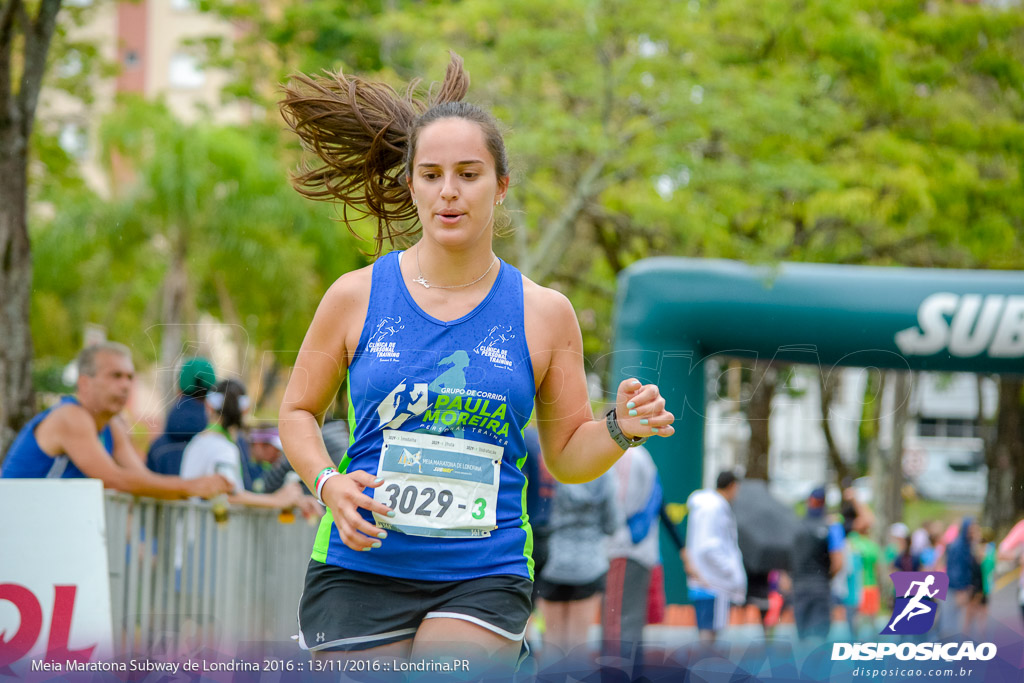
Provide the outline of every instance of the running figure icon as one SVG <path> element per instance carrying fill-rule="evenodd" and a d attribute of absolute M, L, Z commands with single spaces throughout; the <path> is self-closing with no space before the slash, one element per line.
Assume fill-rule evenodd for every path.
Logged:
<path fill-rule="evenodd" d="M 940 592 L 937 587 L 934 592 L 929 591 L 929 587 L 933 585 L 935 581 L 934 576 L 930 574 L 922 581 L 912 581 L 903 597 L 908 598 L 917 585 L 917 592 L 906 605 L 901 613 L 893 619 L 889 626 L 890 630 L 895 632 L 895 625 L 905 616 L 908 621 L 914 617 L 932 612 L 934 608 L 933 604 L 926 604 L 921 601 L 926 598 L 933 598 Z"/>

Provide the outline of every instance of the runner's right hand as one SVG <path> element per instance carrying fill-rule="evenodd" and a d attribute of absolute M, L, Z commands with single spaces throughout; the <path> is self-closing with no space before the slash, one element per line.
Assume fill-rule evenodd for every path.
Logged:
<path fill-rule="evenodd" d="M 387 532 L 363 518 L 359 511 L 359 507 L 385 516 L 391 509 L 382 503 L 376 501 L 364 491 L 378 487 L 385 482 L 366 471 L 358 470 L 332 477 L 323 484 L 321 497 L 331 512 L 341 540 L 345 545 L 354 550 L 361 551 L 371 550 L 376 543 L 377 548 L 387 536 Z"/>

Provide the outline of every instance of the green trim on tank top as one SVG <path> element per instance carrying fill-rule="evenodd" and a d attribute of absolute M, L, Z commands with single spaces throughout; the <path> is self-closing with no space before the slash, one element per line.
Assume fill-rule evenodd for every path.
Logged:
<path fill-rule="evenodd" d="M 529 576 L 531 580 L 535 580 L 534 571 L 535 563 L 533 558 L 534 536 L 532 526 L 529 522 L 529 516 L 527 508 L 527 491 L 529 482 L 524 476 L 524 484 L 522 489 L 521 502 L 521 528 L 525 530 L 526 534 L 526 538 L 523 554 L 526 560 Z M 525 431 L 532 419 L 535 411 L 535 406 L 534 406 L 520 433 L 523 438 L 525 444 Z M 517 462 L 518 469 L 522 472 L 523 466 L 529 456 L 528 450 L 524 450 L 524 454 Z"/>
<path fill-rule="evenodd" d="M 330 542 L 330 535 L 334 517 L 328 508 L 319 525 L 311 553 L 311 559 L 325 564 Z M 354 442 L 355 426 L 354 413 L 351 395 L 351 381 L 346 371 L 346 391 L 349 409 L 348 413 L 349 441 L 350 449 Z M 347 473 L 347 468 L 351 460 L 347 453 L 338 464 L 338 472 Z"/>

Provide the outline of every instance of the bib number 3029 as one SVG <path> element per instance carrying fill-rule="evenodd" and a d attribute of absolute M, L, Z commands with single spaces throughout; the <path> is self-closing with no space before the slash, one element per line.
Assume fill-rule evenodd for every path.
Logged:
<path fill-rule="evenodd" d="M 496 526 L 496 511 L 500 466 L 503 449 L 493 445 L 437 435 L 386 430 L 377 474 L 385 479 L 385 484 L 374 490 L 374 499 L 387 505 L 396 515 L 390 518 L 375 514 L 377 525 L 413 535 L 452 537 L 486 537 Z"/>
<path fill-rule="evenodd" d="M 419 516 L 435 516 L 441 519 L 450 508 L 454 500 L 454 495 L 452 491 L 447 489 L 436 490 L 432 487 L 424 487 L 420 489 L 413 485 L 401 486 L 397 484 L 391 484 L 384 489 L 389 498 L 386 505 L 405 514 L 412 513 Z"/>

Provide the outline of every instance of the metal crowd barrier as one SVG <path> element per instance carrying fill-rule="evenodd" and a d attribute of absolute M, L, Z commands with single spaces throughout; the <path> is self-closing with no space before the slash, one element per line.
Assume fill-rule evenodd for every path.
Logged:
<path fill-rule="evenodd" d="M 296 611 L 316 530 L 299 517 L 289 525 L 278 520 L 278 511 L 231 506 L 227 521 L 218 525 L 208 502 L 150 500 L 108 491 L 105 496 L 106 523 L 115 652 L 125 655 L 175 654 L 208 648 L 229 647 L 246 642 L 287 642 L 297 632 Z"/>

